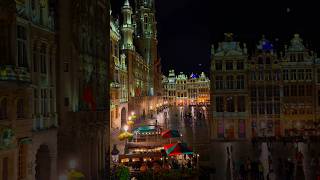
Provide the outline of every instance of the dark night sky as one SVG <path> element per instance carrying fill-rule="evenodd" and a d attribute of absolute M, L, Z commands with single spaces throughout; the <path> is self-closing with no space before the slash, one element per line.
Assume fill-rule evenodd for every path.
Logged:
<path fill-rule="evenodd" d="M 316 5 L 301 6 L 280 5 L 267 1 L 260 1 L 255 4 L 244 4 L 229 2 L 221 4 L 214 0 L 156 0 L 159 45 L 160 55 L 162 59 L 163 72 L 166 76 L 170 68 L 176 69 L 177 72 L 182 71 L 190 73 L 202 71 L 209 72 L 211 43 L 215 44 L 224 39 L 223 32 L 233 32 L 235 35 L 235 39 L 242 42 L 246 42 L 249 48 L 260 40 L 262 34 L 265 34 L 266 38 L 274 42 L 275 45 L 284 43 L 291 39 L 294 33 L 299 33 L 306 43 L 311 44 L 312 48 L 319 52 L 320 42 L 320 33 L 319 28 L 320 22 L 318 18 L 320 8 Z M 124 0 L 111 0 L 114 14 L 118 13 Z M 275 42 L 276 37 L 280 40 Z M 290 11 L 286 11 L 289 7 Z"/>

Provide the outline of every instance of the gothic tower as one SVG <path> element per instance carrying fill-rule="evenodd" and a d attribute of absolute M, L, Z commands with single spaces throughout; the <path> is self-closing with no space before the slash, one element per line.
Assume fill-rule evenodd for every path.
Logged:
<path fill-rule="evenodd" d="M 129 3 L 129 0 L 125 0 L 124 4 L 122 8 L 123 20 L 123 24 L 121 30 L 122 30 L 123 38 L 123 45 L 122 49 L 127 49 L 134 50 L 133 41 L 133 33 L 134 31 L 132 21 L 132 9 Z"/>
<path fill-rule="evenodd" d="M 148 95 L 154 95 L 154 67 L 157 57 L 158 59 L 157 50 L 157 32 L 156 27 L 155 8 L 155 4 L 154 0 L 135 0 L 135 14 L 134 18 L 135 22 L 136 30 L 135 34 L 137 50 L 144 58 L 146 60 L 150 67 L 148 75 Z"/>

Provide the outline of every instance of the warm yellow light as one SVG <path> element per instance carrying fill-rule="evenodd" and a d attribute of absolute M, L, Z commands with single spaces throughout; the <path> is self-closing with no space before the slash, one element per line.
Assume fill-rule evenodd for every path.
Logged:
<path fill-rule="evenodd" d="M 125 125 L 123 129 L 127 132 L 129 128 L 128 125 Z"/>

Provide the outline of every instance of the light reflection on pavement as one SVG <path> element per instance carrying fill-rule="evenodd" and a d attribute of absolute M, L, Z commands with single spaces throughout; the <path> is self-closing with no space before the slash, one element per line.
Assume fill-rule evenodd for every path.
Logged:
<path fill-rule="evenodd" d="M 200 154 L 200 164 L 216 168 L 215 179 L 223 180 L 226 179 L 232 179 L 232 161 L 236 162 L 245 161 L 248 157 L 252 160 L 263 162 L 266 176 L 268 168 L 268 153 L 267 145 L 263 143 L 255 147 L 252 146 L 251 142 L 247 141 L 234 141 L 230 142 L 220 141 L 210 141 L 209 137 L 208 122 L 207 118 L 205 119 L 197 119 L 196 115 L 198 111 L 202 111 L 206 116 L 206 112 L 202 110 L 202 107 L 170 107 L 168 110 L 168 118 L 166 122 L 163 113 L 158 114 L 159 123 L 166 127 L 165 129 L 175 129 L 180 131 L 183 135 L 182 140 L 188 143 L 193 149 L 193 151 Z M 292 148 L 292 144 L 287 144 L 286 148 L 280 143 L 273 143 L 272 155 L 273 169 L 277 172 L 278 163 L 278 158 L 283 158 L 283 160 L 289 158 L 294 159 L 294 148 Z M 310 168 L 310 160 L 311 162 L 310 150 L 307 149 L 307 145 L 300 143 L 299 147 L 304 155 L 304 172 L 299 169 L 295 171 L 295 176 L 302 178 L 304 175 L 306 180 L 313 179 L 310 175 L 314 174 Z M 311 145 L 311 149 L 313 149 L 318 153 L 320 149 L 319 143 Z M 233 151 L 229 160 L 226 149 L 232 147 Z M 186 118 L 185 113 L 191 113 L 193 118 Z"/>

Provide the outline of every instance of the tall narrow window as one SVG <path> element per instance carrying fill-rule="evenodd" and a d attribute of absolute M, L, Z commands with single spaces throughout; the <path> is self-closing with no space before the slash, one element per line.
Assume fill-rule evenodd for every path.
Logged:
<path fill-rule="evenodd" d="M 265 64 L 263 62 L 263 58 L 261 57 L 259 57 L 258 60 L 258 64 Z"/>
<path fill-rule="evenodd" d="M 233 80 L 233 76 L 227 76 L 227 89 L 233 89 L 233 85 L 234 81 Z"/>
<path fill-rule="evenodd" d="M 280 114 L 280 103 L 274 103 L 274 113 L 276 114 Z"/>
<path fill-rule="evenodd" d="M 265 104 L 264 103 L 260 103 L 259 106 L 259 114 L 265 114 Z"/>
<path fill-rule="evenodd" d="M 17 118 L 24 118 L 24 104 L 23 99 L 18 99 L 17 104 Z"/>
<path fill-rule="evenodd" d="M 306 69 L 306 80 L 312 80 L 312 70 L 310 69 Z"/>
<path fill-rule="evenodd" d="M 40 63 L 41 73 L 45 74 L 46 72 L 47 74 L 47 69 L 46 58 L 46 54 L 47 48 L 45 44 L 43 44 L 41 45 L 40 54 Z"/>
<path fill-rule="evenodd" d="M 296 71 L 297 70 L 292 70 L 290 71 L 291 75 L 291 80 L 297 80 Z"/>
<path fill-rule="evenodd" d="M 216 89 L 223 89 L 223 77 L 221 76 L 216 76 L 216 80 L 215 85 L 216 85 Z"/>
<path fill-rule="evenodd" d="M 0 120 L 7 119 L 7 99 L 5 98 L 3 98 L 0 103 Z"/>
<path fill-rule="evenodd" d="M 259 87 L 258 90 L 258 94 L 259 100 L 264 100 L 264 88 L 263 87 Z"/>
<path fill-rule="evenodd" d="M 33 53 L 32 54 L 33 58 L 32 56 L 33 62 L 33 71 L 36 72 L 38 71 L 38 63 L 37 54 L 37 50 L 36 43 L 33 48 Z"/>
<path fill-rule="evenodd" d="M 216 112 L 223 112 L 224 110 L 224 101 L 222 96 L 217 96 L 216 99 Z"/>
<path fill-rule="evenodd" d="M 270 102 L 266 104 L 266 110 L 267 114 L 272 114 L 272 110 L 273 106 L 272 108 L 272 102 L 271 104 Z"/>
<path fill-rule="evenodd" d="M 237 111 L 240 112 L 245 112 L 246 110 L 246 106 L 245 97 L 243 96 L 238 96 L 237 103 Z"/>
<path fill-rule="evenodd" d="M 266 64 L 271 64 L 271 58 L 270 57 L 266 57 Z"/>
<path fill-rule="evenodd" d="M 219 70 L 217 71 L 222 70 L 222 62 L 221 61 L 217 61 L 215 64 L 216 71 L 217 70 Z"/>
<path fill-rule="evenodd" d="M 18 25 L 17 28 L 17 50 L 18 66 L 21 67 L 26 67 L 27 65 L 27 41 L 26 28 L 22 26 Z"/>
<path fill-rule="evenodd" d="M 226 62 L 226 70 L 233 70 L 233 62 Z"/>
<path fill-rule="evenodd" d="M 254 86 L 252 87 L 251 88 L 251 92 L 250 93 L 251 95 L 251 99 L 252 101 L 256 101 L 257 91 L 256 92 L 256 87 Z"/>
<path fill-rule="evenodd" d="M 299 69 L 298 72 L 298 80 L 304 80 L 304 69 Z"/>
<path fill-rule="evenodd" d="M 237 63 L 237 70 L 243 70 L 244 68 L 244 63 L 240 61 L 238 62 Z"/>
<path fill-rule="evenodd" d="M 232 97 L 227 97 L 227 112 L 234 112 L 235 110 L 234 98 Z"/>
<path fill-rule="evenodd" d="M 238 75 L 237 78 L 237 89 L 244 89 L 244 75 Z"/>
<path fill-rule="evenodd" d="M 258 78 L 258 80 L 264 80 L 264 72 L 263 71 L 259 71 Z"/>
<path fill-rule="evenodd" d="M 257 104 L 256 103 L 252 103 L 251 106 L 251 114 L 255 114 L 253 115 L 257 114 Z"/>
<path fill-rule="evenodd" d="M 283 77 L 283 80 L 289 80 L 289 74 L 287 69 L 286 69 L 284 70 L 283 71 L 283 75 L 282 73 Z"/>
<path fill-rule="evenodd" d="M 251 72 L 251 80 L 256 80 L 256 72 L 252 71 L 254 72 Z"/>
<path fill-rule="evenodd" d="M 272 86 L 267 86 L 266 89 L 266 94 L 267 100 L 271 100 L 272 98 Z"/>

